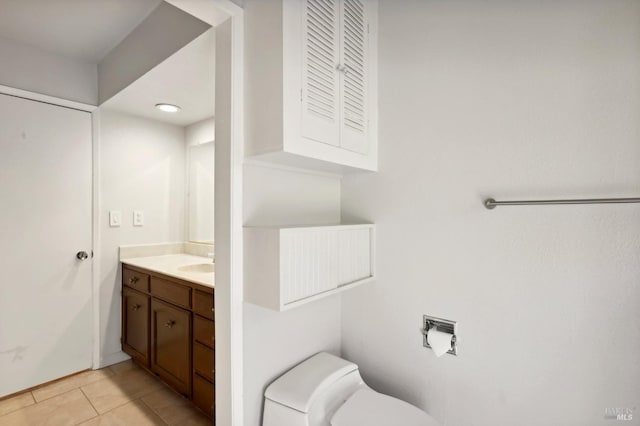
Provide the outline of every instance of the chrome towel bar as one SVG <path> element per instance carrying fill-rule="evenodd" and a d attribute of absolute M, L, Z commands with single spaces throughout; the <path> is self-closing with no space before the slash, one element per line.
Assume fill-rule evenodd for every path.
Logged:
<path fill-rule="evenodd" d="M 509 201 L 497 201 L 491 197 L 482 202 L 487 209 L 493 209 L 498 206 L 511 206 L 534 205 L 556 205 L 579 204 L 611 204 L 634 203 L 640 203 L 640 198 L 605 198 L 583 199 L 569 199 L 547 200 L 531 200 Z"/>

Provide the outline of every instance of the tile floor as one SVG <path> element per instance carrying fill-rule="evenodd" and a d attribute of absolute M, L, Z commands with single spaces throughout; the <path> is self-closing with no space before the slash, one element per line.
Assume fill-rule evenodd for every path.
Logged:
<path fill-rule="evenodd" d="M 0 401 L 0 426 L 121 426 L 174 425 L 187 426 L 212 425 L 212 422 L 201 413 L 188 401 L 167 387 L 154 377 L 130 361 L 126 361 L 100 370 L 85 372 L 34 390 Z"/>

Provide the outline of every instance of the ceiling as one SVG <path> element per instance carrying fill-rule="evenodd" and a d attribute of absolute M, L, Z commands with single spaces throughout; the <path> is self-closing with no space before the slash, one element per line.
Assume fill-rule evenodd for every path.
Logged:
<path fill-rule="evenodd" d="M 211 28 L 107 101 L 100 106 L 102 107 L 177 125 L 186 126 L 213 116 L 215 111 L 214 99 L 215 91 L 215 29 Z M 176 113 L 168 113 L 160 111 L 155 108 L 156 103 L 167 103 L 180 106 L 182 110 Z"/>
<path fill-rule="evenodd" d="M 97 64 L 154 10 L 163 0 L 0 0 L 0 36 L 24 44 L 52 53 L 88 63 Z M 103 107 L 178 125 L 184 126 L 214 116 L 215 61 L 215 30 L 212 28 L 154 68 L 105 103 Z M 215 26 L 229 17 L 216 9 L 210 0 L 167 0 L 174 5 L 199 16 Z M 171 103 L 183 107 L 180 112 L 173 114 L 164 113 L 153 107 L 158 103 Z"/>
<path fill-rule="evenodd" d="M 91 63 L 97 63 L 114 47 L 118 44 L 160 4 L 163 0 L 0 0 L 0 36 L 57 54 Z"/>

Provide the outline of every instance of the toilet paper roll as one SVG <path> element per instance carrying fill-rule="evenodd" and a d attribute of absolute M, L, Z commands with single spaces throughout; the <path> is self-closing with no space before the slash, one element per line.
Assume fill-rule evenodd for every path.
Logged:
<path fill-rule="evenodd" d="M 431 347 L 437 357 L 440 357 L 448 351 L 452 349 L 452 345 L 451 341 L 453 335 L 449 333 L 441 332 L 433 328 L 428 331 L 427 336 L 427 342 Z"/>

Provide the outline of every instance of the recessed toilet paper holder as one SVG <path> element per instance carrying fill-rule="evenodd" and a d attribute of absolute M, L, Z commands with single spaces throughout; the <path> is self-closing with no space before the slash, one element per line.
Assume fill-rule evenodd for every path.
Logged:
<path fill-rule="evenodd" d="M 451 348 L 447 353 L 457 356 L 457 343 L 459 339 L 457 337 L 457 322 L 440 318 L 424 315 L 423 318 L 423 327 L 421 330 L 423 337 L 423 347 L 431 348 L 427 341 L 427 337 L 429 330 L 434 329 L 444 333 L 448 333 L 452 334 L 451 341 Z"/>

